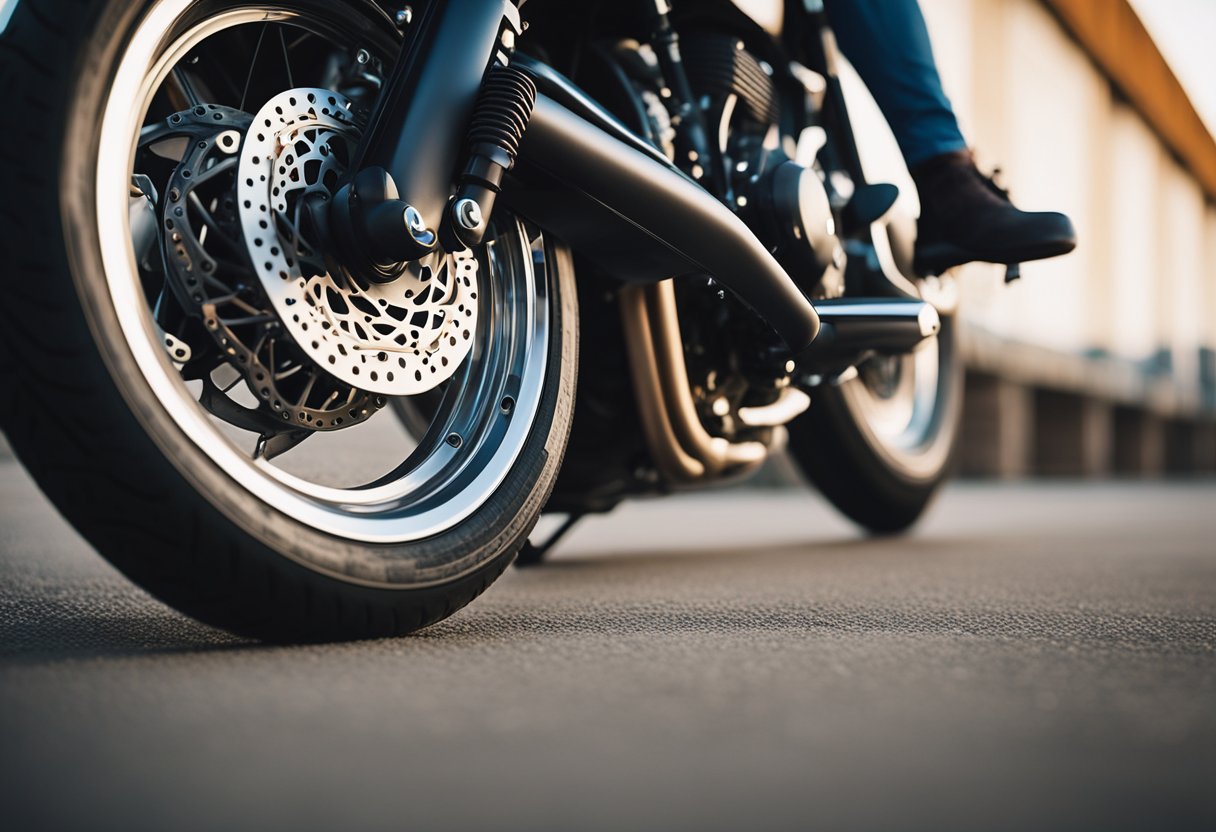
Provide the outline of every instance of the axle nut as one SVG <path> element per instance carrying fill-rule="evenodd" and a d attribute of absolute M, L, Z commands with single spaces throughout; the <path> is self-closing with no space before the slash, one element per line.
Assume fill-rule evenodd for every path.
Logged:
<path fill-rule="evenodd" d="M 454 208 L 454 216 L 459 225 L 465 229 L 472 230 L 479 228 L 483 220 L 481 209 L 478 203 L 470 198 L 463 198 L 456 202 Z"/>

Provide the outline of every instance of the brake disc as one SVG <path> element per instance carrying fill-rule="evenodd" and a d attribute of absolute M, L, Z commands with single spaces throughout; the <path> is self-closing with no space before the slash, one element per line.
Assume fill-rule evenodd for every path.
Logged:
<path fill-rule="evenodd" d="M 335 430 L 363 421 L 384 404 L 384 399 L 322 371 L 286 333 L 244 253 L 236 199 L 237 152 L 250 120 L 248 114 L 215 105 L 201 105 L 193 109 L 174 114 L 153 129 L 142 145 L 165 158 L 180 160 L 169 181 L 162 205 L 163 242 L 167 284 L 185 314 L 202 322 L 220 356 L 243 374 L 251 393 L 260 400 L 261 411 L 243 407 L 220 395 L 205 397 L 211 411 L 225 421 L 270 435 L 278 425 L 288 429 Z M 166 344 L 175 360 L 190 362 L 192 350 L 166 333 Z"/>
<path fill-rule="evenodd" d="M 361 135 L 348 99 L 330 90 L 301 88 L 282 92 L 268 101 L 254 117 L 240 151 L 237 192 L 240 223 L 249 257 L 267 296 L 286 329 L 309 358 L 337 378 L 360 389 L 391 396 L 415 395 L 431 389 L 451 376 L 471 350 L 477 317 L 477 260 L 471 252 L 438 253 L 408 265 L 389 283 L 364 282 L 329 259 L 318 256 L 308 240 L 306 198 L 332 196 Z"/>

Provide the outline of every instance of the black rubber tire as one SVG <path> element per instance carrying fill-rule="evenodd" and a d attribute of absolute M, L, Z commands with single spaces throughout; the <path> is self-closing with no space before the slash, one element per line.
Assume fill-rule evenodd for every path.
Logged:
<path fill-rule="evenodd" d="M 124 39 L 143 10 L 144 3 L 21 0 L 0 42 L 0 84 L 9 102 L 0 112 L 0 178 L 5 184 L 0 223 L 0 290 L 0 424 L 30 474 L 72 525 L 124 574 L 165 602 L 204 622 L 257 638 L 294 641 L 378 637 L 411 632 L 450 615 L 481 593 L 509 565 L 530 532 L 556 479 L 571 421 L 577 360 L 577 315 L 572 258 L 564 248 L 548 243 L 552 338 L 541 404 L 532 433 L 500 488 L 473 515 L 441 535 L 404 545 L 369 545 L 327 536 L 258 502 L 211 462 L 165 414 L 136 366 L 108 302 L 98 249 L 92 185 L 100 105 Z"/>
<path fill-rule="evenodd" d="M 791 455 L 808 479 L 845 515 L 869 532 L 880 535 L 903 533 L 921 518 L 952 470 L 961 413 L 963 374 L 957 355 L 957 330 L 955 320 L 943 319 L 943 329 L 938 338 L 950 339 L 951 360 L 947 367 L 946 392 L 937 440 L 947 444 L 948 449 L 941 464 L 926 476 L 910 477 L 888 463 L 858 424 L 838 388 L 827 385 L 812 389 L 812 404 L 806 413 L 789 426 Z"/>

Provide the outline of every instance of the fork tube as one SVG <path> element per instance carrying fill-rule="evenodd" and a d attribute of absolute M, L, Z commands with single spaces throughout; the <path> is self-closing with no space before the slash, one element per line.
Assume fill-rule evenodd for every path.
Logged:
<path fill-rule="evenodd" d="M 464 146 L 465 132 L 484 77 L 497 52 L 504 23 L 518 30 L 519 16 L 516 6 L 507 0 L 440 0 L 419 5 L 403 39 L 401 52 L 380 95 L 352 172 L 375 165 L 389 171 L 402 198 L 418 210 L 428 228 L 438 228 Z"/>

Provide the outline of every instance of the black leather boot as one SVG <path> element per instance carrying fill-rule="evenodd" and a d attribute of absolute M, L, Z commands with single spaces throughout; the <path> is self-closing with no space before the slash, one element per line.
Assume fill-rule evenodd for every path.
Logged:
<path fill-rule="evenodd" d="M 1076 247 L 1076 232 L 1067 215 L 1055 212 L 1023 212 L 1011 203 L 1007 193 L 977 169 L 971 151 L 965 150 L 936 157 L 911 171 L 920 196 L 921 210 L 916 248 L 915 269 L 922 274 L 938 274 L 951 267 L 973 261 L 1013 264 L 1066 254 Z"/>

